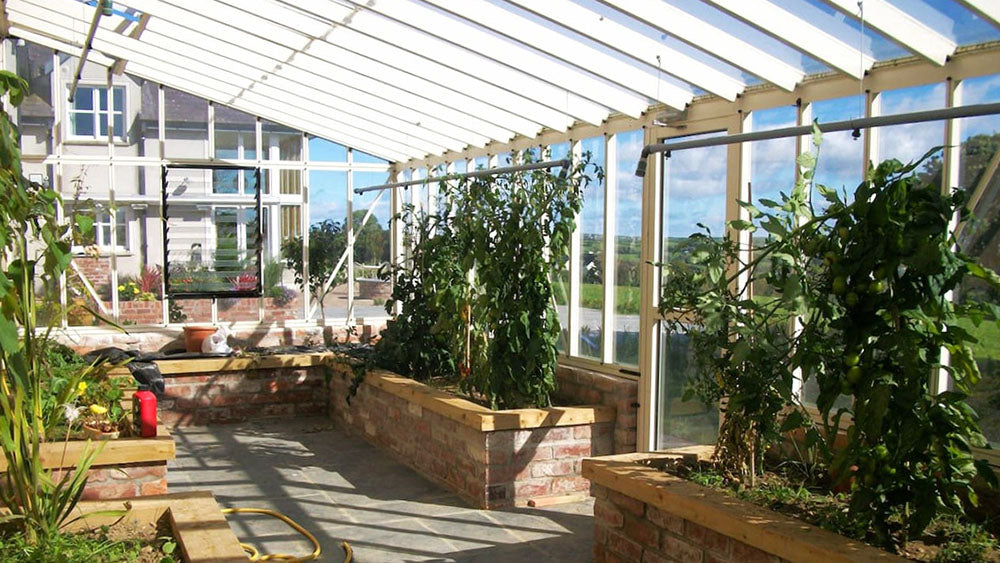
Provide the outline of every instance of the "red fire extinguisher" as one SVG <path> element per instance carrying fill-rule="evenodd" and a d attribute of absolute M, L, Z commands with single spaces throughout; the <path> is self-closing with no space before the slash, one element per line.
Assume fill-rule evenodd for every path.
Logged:
<path fill-rule="evenodd" d="M 156 396 L 145 386 L 140 386 L 138 391 L 133 395 L 133 424 L 136 435 L 145 438 L 157 437 L 157 429 Z"/>

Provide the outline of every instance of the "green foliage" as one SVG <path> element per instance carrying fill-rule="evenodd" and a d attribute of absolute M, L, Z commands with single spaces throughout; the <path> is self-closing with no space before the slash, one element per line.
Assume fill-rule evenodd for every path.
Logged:
<path fill-rule="evenodd" d="M 995 484 L 995 477 L 985 462 L 974 461 L 971 448 L 987 445 L 966 396 L 981 377 L 969 346 L 976 341 L 961 323 L 1000 318 L 994 304 L 953 304 L 947 295 L 969 276 L 1000 288 L 1000 278 L 955 250 L 948 224 L 954 216 L 967 220 L 961 193 L 946 196 L 913 173 L 920 161 L 905 166 L 891 159 L 872 169 L 849 201 L 824 186 L 816 186 L 827 202 L 826 211 L 817 217 L 808 198 L 816 158 L 808 153 L 800 159 L 801 179 L 780 202 L 762 201 L 763 209 L 741 202 L 753 221 L 734 221 L 729 226 L 736 231 L 766 230 L 768 236 L 747 261 L 734 238 L 714 239 L 706 235 L 693 235 L 689 264 L 670 263 L 660 308 L 671 331 L 690 331 L 699 371 L 690 383 L 689 392 L 707 402 L 728 398 L 716 454 L 730 477 L 754 480 L 764 451 L 781 440 L 781 433 L 804 427 L 806 442 L 841 480 L 853 477 L 850 517 L 874 529 L 879 543 L 891 548 L 903 537 L 917 536 L 937 514 L 977 500 L 970 481 L 977 476 Z M 795 374 L 817 380 L 822 423 L 816 427 L 791 390 Z M 930 382 L 943 368 L 952 376 L 952 390 L 933 394 Z M 770 296 L 754 297 L 747 291 L 756 281 L 774 288 Z M 843 446 L 833 447 L 842 421 L 852 420 Z M 899 505 L 908 507 L 895 525 L 888 518 Z M 945 366 L 939 351 L 947 350 L 951 361 Z"/>
<path fill-rule="evenodd" d="M 582 205 L 582 188 L 590 180 L 584 171 L 589 162 L 589 154 L 583 162 L 554 174 L 542 169 L 526 173 L 456 179 L 439 184 L 439 198 L 446 203 L 443 208 L 427 215 L 408 207 L 398 218 L 410 227 L 406 233 L 414 251 L 405 265 L 390 272 L 395 282 L 393 296 L 385 307 L 392 312 L 398 302 L 402 311 L 383 334 L 376 355 L 390 367 L 412 375 L 453 377 L 464 391 L 481 397 L 493 407 L 511 408 L 549 405 L 549 395 L 554 388 L 560 327 L 554 304 L 552 280 L 566 263 L 575 219 Z M 523 153 L 521 162 L 532 162 L 531 154 Z"/>
<path fill-rule="evenodd" d="M 11 563 L 105 563 L 136 560 L 140 555 L 143 546 L 142 542 L 135 540 L 116 541 L 108 539 L 105 533 L 99 533 L 95 535 L 79 534 L 56 534 L 36 543 L 27 542 L 25 537 L 13 534 L 0 537 L 0 560 Z"/>
<path fill-rule="evenodd" d="M 55 191 L 29 181 L 22 175 L 18 132 L 7 113 L 0 109 L 0 247 L 5 258 L 0 274 L 0 443 L 9 469 L 0 478 L 0 500 L 11 511 L 0 519 L 16 527 L 29 544 L 55 536 L 68 519 L 82 492 L 88 469 L 98 451 L 92 448 L 79 459 L 74 470 L 65 472 L 58 479 L 42 465 L 40 450 L 64 405 L 70 403 L 80 381 L 89 375 L 90 367 L 66 374 L 65 384 L 60 390 L 45 389 L 52 345 L 50 338 L 52 324 L 42 330 L 37 323 L 37 294 L 47 294 L 70 264 L 73 225 L 60 224 L 55 210 L 61 199 Z M 21 78 L 0 70 L 0 95 L 7 94 L 11 104 L 16 105 L 23 99 L 27 86 Z"/>

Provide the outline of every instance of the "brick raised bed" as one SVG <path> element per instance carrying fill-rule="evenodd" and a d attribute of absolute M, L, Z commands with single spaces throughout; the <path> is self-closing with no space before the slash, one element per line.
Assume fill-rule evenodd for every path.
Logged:
<path fill-rule="evenodd" d="M 105 442 L 88 473 L 88 481 L 83 493 L 82 499 L 115 499 L 164 494 L 168 492 L 167 479 L 167 461 L 175 457 L 175 441 L 164 426 L 159 426 L 157 438 L 123 438 Z M 64 447 L 63 441 L 42 444 L 41 459 L 44 467 L 49 468 L 71 467 L 83 454 L 88 445 L 87 441 L 71 441 Z M 0 456 L 0 473 L 7 470 L 6 460 Z M 88 447 L 97 447 L 92 441 Z M 60 472 L 55 471 L 57 479 Z"/>
<path fill-rule="evenodd" d="M 808 562 L 821 561 L 828 563 L 903 560 L 896 556 L 671 475 L 655 467 L 658 461 L 669 459 L 671 454 L 624 454 L 583 461 L 583 476 L 591 481 L 591 494 L 595 497 L 594 562 L 637 561 L 652 563 L 671 561 L 714 562 Z"/>
<path fill-rule="evenodd" d="M 183 426 L 238 422 L 254 419 L 298 416 L 321 415 L 327 412 L 328 396 L 326 389 L 325 363 L 331 358 L 331 354 L 307 354 L 303 355 L 280 355 L 251 358 L 218 358 L 163 360 L 157 362 L 165 381 L 165 393 L 159 404 L 160 419 L 169 426 Z"/>
<path fill-rule="evenodd" d="M 607 406 L 566 407 L 494 411 L 390 372 L 375 370 L 368 373 L 349 406 L 345 400 L 352 375 L 349 366 L 333 363 L 334 374 L 330 386 L 330 415 L 342 426 L 366 439 L 430 479 L 453 491 L 477 507 L 492 508 L 586 494 L 590 483 L 580 475 L 582 457 L 611 453 L 615 409 Z"/>

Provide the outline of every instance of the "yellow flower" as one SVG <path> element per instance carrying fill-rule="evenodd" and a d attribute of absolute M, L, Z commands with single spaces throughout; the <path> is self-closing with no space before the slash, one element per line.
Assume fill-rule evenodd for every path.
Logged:
<path fill-rule="evenodd" d="M 133 285 L 132 291 L 133 289 L 133 294 L 139 294 L 140 292 L 139 288 L 134 286 Z"/>
<path fill-rule="evenodd" d="M 108 410 L 107 407 L 95 404 L 89 406 L 90 412 L 95 415 L 101 415 L 106 414 Z"/>
<path fill-rule="evenodd" d="M 124 291 L 125 287 L 124 285 L 119 285 L 118 288 L 119 291 Z"/>
<path fill-rule="evenodd" d="M 87 383 L 83 381 L 78 382 L 77 391 L 78 396 L 82 396 L 86 391 L 87 387 Z"/>

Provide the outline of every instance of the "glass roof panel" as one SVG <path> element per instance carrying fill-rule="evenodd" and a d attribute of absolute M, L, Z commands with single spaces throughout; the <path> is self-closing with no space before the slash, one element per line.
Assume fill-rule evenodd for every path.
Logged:
<path fill-rule="evenodd" d="M 936 31 L 960 45 L 967 45 L 1000 39 L 1000 29 L 989 22 L 984 20 L 954 0 L 886 0 L 891 4 L 903 10 L 917 18 Z"/>
<path fill-rule="evenodd" d="M 808 74 L 830 70 L 824 64 L 788 45 L 764 32 L 698 0 L 666 0 L 667 3 L 701 19 L 712 25 L 777 57 Z"/>
<path fill-rule="evenodd" d="M 608 6 L 594 0 L 576 0 L 577 3 L 595 12 L 608 19 L 623 25 L 636 32 L 661 43 L 666 47 L 673 49 L 703 63 L 708 65 L 734 79 L 744 81 L 743 72 L 739 69 L 719 59 L 700 49 L 693 47 L 687 43 L 660 31 Z M 619 50 L 628 53 L 628 45 L 613 46 Z M 664 69 L 668 68 L 668 61 L 663 61 Z"/>
<path fill-rule="evenodd" d="M 861 24 L 858 19 L 826 4 L 820 0 L 806 0 L 794 2 L 787 2 L 786 9 L 815 24 L 827 32 L 848 44 L 856 47 L 860 45 L 864 53 L 880 61 L 909 56 L 910 52 L 866 25 L 864 29 L 863 40 L 860 35 Z"/>

